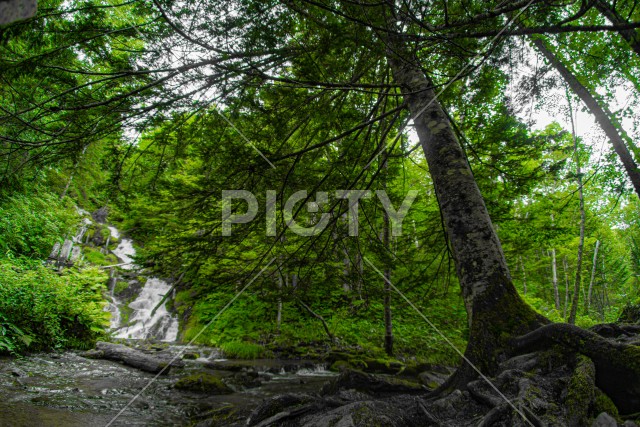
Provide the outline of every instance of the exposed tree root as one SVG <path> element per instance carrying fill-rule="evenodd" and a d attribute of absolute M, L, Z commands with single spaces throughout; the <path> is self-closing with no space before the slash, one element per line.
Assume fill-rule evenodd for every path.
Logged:
<path fill-rule="evenodd" d="M 590 358 L 595 366 L 595 385 L 607 394 L 615 404 L 621 414 L 628 414 L 640 412 L 640 347 L 610 341 L 593 332 L 568 324 L 551 324 L 543 326 L 532 332 L 512 340 L 513 348 L 518 351 L 544 348 L 552 344 L 558 344 Z"/>

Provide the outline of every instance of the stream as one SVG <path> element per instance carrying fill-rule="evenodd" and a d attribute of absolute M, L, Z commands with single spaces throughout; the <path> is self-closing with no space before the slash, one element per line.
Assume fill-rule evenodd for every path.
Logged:
<path fill-rule="evenodd" d="M 168 375 L 157 376 L 112 361 L 82 357 L 83 351 L 33 354 L 19 358 L 9 357 L 0 358 L 0 426 L 22 427 L 129 426 L 169 426 L 192 425 L 199 414 L 231 406 L 238 412 L 247 414 L 267 397 L 285 393 L 318 391 L 323 383 L 334 375 L 320 362 L 279 360 L 226 360 L 218 349 L 200 346 L 189 346 L 175 342 L 178 335 L 178 320 L 163 304 L 158 305 L 171 287 L 165 280 L 152 277 L 148 278 L 137 296 L 127 305 L 130 311 L 128 324 L 123 324 L 121 313 L 126 302 L 118 300 L 113 292 L 118 276 L 110 280 L 108 294 L 111 300 L 106 309 L 112 313 L 111 325 L 113 337 L 154 356 L 168 360 L 187 354 L 176 367 L 172 366 Z M 190 374 L 205 371 L 216 376 L 234 390 L 232 394 L 216 395 L 178 390 L 173 387 L 177 380 Z M 134 262 L 135 250 L 130 239 L 123 238 L 113 253 L 120 259 L 122 272 L 134 272 L 140 269 Z M 109 227 L 113 238 L 120 239 L 120 233 L 113 227 Z M 253 384 L 241 381 L 250 377 Z"/>
<path fill-rule="evenodd" d="M 54 427 L 106 426 L 146 385 L 151 384 L 111 425 L 116 426 L 172 426 L 189 425 L 193 416 L 209 411 L 230 406 L 241 412 L 248 413 L 265 398 L 284 393 L 318 391 L 323 383 L 333 376 L 323 365 L 310 362 L 269 360 L 234 361 L 209 359 L 183 360 L 184 366 L 172 369 L 168 376 L 163 375 L 152 381 L 155 376 L 111 361 L 83 358 L 77 352 L 68 351 L 63 353 L 37 354 L 22 358 L 0 358 L 0 387 L 2 398 L 0 402 L 0 426 L 23 427 L 31 426 Z M 177 390 L 172 387 L 179 378 L 205 369 L 238 390 L 234 393 L 225 395 L 212 395 Z M 239 370 L 257 373 L 261 385 L 254 388 L 235 387 L 232 380 Z M 185 350 L 183 345 L 153 346 L 149 351 L 169 356 Z M 215 349 L 192 346 L 185 348 L 191 352 L 216 353 Z"/>

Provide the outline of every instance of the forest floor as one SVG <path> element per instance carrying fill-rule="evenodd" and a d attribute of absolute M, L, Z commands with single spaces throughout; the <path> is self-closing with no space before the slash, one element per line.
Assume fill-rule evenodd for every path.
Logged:
<path fill-rule="evenodd" d="M 51 426 L 70 427 L 92 425 L 107 425 L 118 415 L 112 425 L 179 425 L 203 427 L 220 426 L 307 426 L 311 427 L 332 426 L 497 426 L 634 426 L 639 414 L 621 415 L 608 397 L 595 386 L 595 367 L 588 358 L 557 347 L 515 356 L 501 363 L 498 374 L 487 379 L 478 379 L 469 383 L 466 390 L 434 396 L 433 391 L 452 371 L 451 367 L 425 366 L 404 369 L 392 364 L 385 367 L 373 364 L 356 369 L 343 359 L 344 353 L 335 353 L 333 365 L 340 373 L 328 372 L 329 361 L 293 360 L 223 360 L 215 349 L 161 344 L 136 343 L 140 351 L 159 360 L 169 360 L 179 353 L 181 360 L 164 375 L 158 376 L 113 361 L 95 359 L 95 354 L 76 352 L 36 354 L 20 358 L 0 359 L 0 384 L 4 397 L 0 403 L 0 426 Z M 610 325 L 596 329 L 611 340 L 637 344 L 639 335 L 614 332 L 623 330 Z"/>

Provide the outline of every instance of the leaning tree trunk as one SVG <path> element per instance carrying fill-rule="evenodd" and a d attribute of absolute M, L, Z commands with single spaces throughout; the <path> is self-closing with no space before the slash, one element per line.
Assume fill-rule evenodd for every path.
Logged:
<path fill-rule="evenodd" d="M 607 18 L 613 25 L 619 26 L 631 23 L 628 20 L 618 14 L 614 7 L 611 6 L 608 1 L 602 0 L 595 0 L 595 6 L 601 14 Z M 640 55 L 640 36 L 635 28 L 630 28 L 628 29 L 617 30 L 618 32 L 623 39 L 627 41 L 627 42 L 636 54 Z"/>
<path fill-rule="evenodd" d="M 640 197 L 640 170 L 633 158 L 625 141 L 628 137 L 612 113 L 605 104 L 597 99 L 576 77 L 562 62 L 557 56 L 548 49 L 543 41 L 538 39 L 532 39 L 533 43 L 536 47 L 556 69 L 571 89 L 583 102 L 594 116 L 596 120 L 609 139 L 613 147 L 624 167 L 631 181 L 638 196 Z"/>
<path fill-rule="evenodd" d="M 570 121 L 571 121 L 575 160 L 576 162 L 576 178 L 578 186 L 580 218 L 580 226 L 578 252 L 576 266 L 576 272 L 573 297 L 570 313 L 567 322 L 574 325 L 576 317 L 582 278 L 582 264 L 584 247 L 585 231 L 586 217 L 584 205 L 584 200 L 582 174 L 579 156 L 576 131 L 570 97 L 567 90 L 567 98 L 569 105 Z"/>
<path fill-rule="evenodd" d="M 455 261 L 463 297 L 470 322 L 470 332 L 465 357 L 484 372 L 489 373 L 497 369 L 497 354 L 507 347 L 507 337 L 533 330 L 548 321 L 533 310 L 521 299 L 512 282 L 500 242 L 491 222 L 486 206 L 460 144 L 446 115 L 436 97 L 430 78 L 424 74 L 414 54 L 409 51 L 402 36 L 397 35 L 395 23 L 389 27 L 394 29 L 386 39 L 387 50 L 386 54 L 395 82 L 400 88 L 411 115 L 428 164 Z M 464 388 L 470 377 L 477 375 L 468 363 L 464 363 L 455 376 L 447 384 L 446 388 Z"/>

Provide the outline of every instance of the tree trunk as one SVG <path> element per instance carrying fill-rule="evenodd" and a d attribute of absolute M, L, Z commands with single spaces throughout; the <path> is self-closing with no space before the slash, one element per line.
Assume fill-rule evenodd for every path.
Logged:
<path fill-rule="evenodd" d="M 282 303 L 283 281 L 283 276 L 282 272 L 279 272 L 278 283 L 278 289 L 277 306 L 276 327 L 276 331 L 279 335 L 281 330 L 282 314 Z"/>
<path fill-rule="evenodd" d="M 597 239 L 595 246 L 591 276 L 587 295 L 585 311 L 588 315 L 590 308 L 590 304 L 592 296 L 592 291 L 595 278 L 597 263 L 598 250 L 601 242 Z"/>
<path fill-rule="evenodd" d="M 534 329 L 549 321 L 536 313 L 522 300 L 512 282 L 500 242 L 494 229 L 483 199 L 460 144 L 445 113 L 436 98 L 430 78 L 424 74 L 415 56 L 410 52 L 401 36 L 396 34 L 397 28 L 394 22 L 389 28 L 393 29 L 385 40 L 387 47 L 387 59 L 392 71 L 395 82 L 400 88 L 410 113 L 428 164 L 453 254 L 464 300 L 470 323 L 470 332 L 465 357 L 483 372 L 490 373 L 497 369 L 497 353 L 506 349 L 508 337 Z M 470 377 L 477 376 L 470 365 L 466 362 L 453 378 L 446 383 L 446 388 L 465 387 Z"/>
<path fill-rule="evenodd" d="M 393 341 L 394 343 L 391 304 L 391 289 L 390 285 L 391 281 L 391 272 L 390 263 L 388 260 L 385 264 L 384 275 L 386 280 L 384 282 L 384 299 L 383 303 L 384 309 L 384 326 L 385 330 L 384 345 L 385 352 L 389 356 L 393 356 Z M 383 243 L 385 251 L 385 258 L 388 257 L 388 253 L 390 250 L 390 220 L 386 209 L 383 209 Z M 383 180 L 383 188 L 386 192 L 386 184 L 388 168 L 388 164 L 387 151 L 385 150 L 382 155 L 382 168 L 384 175 Z"/>
<path fill-rule="evenodd" d="M 97 342 L 95 350 L 87 352 L 83 355 L 90 358 L 111 360 L 120 362 L 124 364 L 147 372 L 156 373 L 163 372 L 168 374 L 168 362 L 146 354 L 132 348 L 123 345 L 103 342 Z"/>
<path fill-rule="evenodd" d="M 620 25 L 629 24 L 628 20 L 618 14 L 614 7 L 611 6 L 607 0 L 596 0 L 595 5 L 599 12 L 604 16 L 614 25 Z M 623 39 L 627 41 L 627 42 L 636 54 L 640 55 L 640 36 L 636 29 L 624 29 L 617 31 Z"/>
<path fill-rule="evenodd" d="M 566 254 L 563 258 L 563 266 L 565 278 L 565 298 L 563 312 L 563 319 L 567 319 L 567 311 L 569 303 L 569 283 L 568 266 L 568 262 Z"/>
<path fill-rule="evenodd" d="M 522 258 L 522 256 L 519 256 L 519 260 L 521 268 L 522 273 L 523 287 L 523 295 L 526 295 L 527 291 L 526 274 L 525 267 Z"/>
<path fill-rule="evenodd" d="M 552 281 L 554 293 L 554 299 L 556 310 L 560 311 L 560 301 L 558 285 L 557 273 L 556 256 L 556 252 L 555 248 L 551 249 L 552 267 Z"/>
<path fill-rule="evenodd" d="M 584 243 L 586 216 L 584 206 L 582 174 L 579 157 L 577 139 L 573 115 L 573 111 L 568 91 L 567 92 L 567 98 L 569 105 L 569 111 L 571 118 L 571 122 L 574 145 L 574 153 L 576 160 L 576 177 L 578 185 L 580 220 L 580 232 L 576 270 L 573 299 L 569 317 L 567 321 L 570 324 L 574 324 L 576 317 L 582 278 L 581 276 L 583 252 L 584 248 Z"/>
<path fill-rule="evenodd" d="M 542 40 L 537 39 L 533 39 L 533 43 L 536 47 L 556 69 L 571 89 L 583 102 L 594 116 L 596 120 L 609 139 L 614 149 L 622 163 L 631 181 L 638 196 L 640 197 L 640 170 L 634 160 L 624 139 L 630 140 L 624 131 L 604 102 L 598 100 L 573 74 L 546 46 Z"/>

